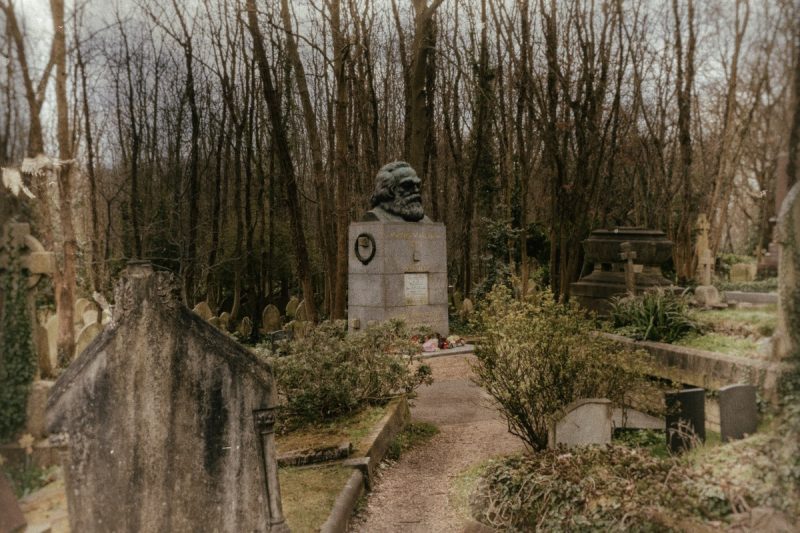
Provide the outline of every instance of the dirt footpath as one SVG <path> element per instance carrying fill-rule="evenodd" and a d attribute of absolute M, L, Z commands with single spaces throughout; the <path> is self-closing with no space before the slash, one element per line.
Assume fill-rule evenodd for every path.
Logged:
<path fill-rule="evenodd" d="M 367 533 L 382 532 L 460 532 L 471 527 L 468 517 L 455 507 L 451 493 L 453 482 L 458 475 L 471 466 L 493 456 L 511 453 L 522 449 L 522 441 L 507 432 L 507 425 L 490 403 L 488 395 L 471 381 L 469 363 L 473 356 L 455 355 L 427 360 L 433 369 L 434 384 L 421 389 L 411 409 L 412 420 L 431 422 L 439 427 L 440 433 L 426 444 L 406 452 L 396 464 L 385 470 L 368 497 L 365 508 L 351 527 L 351 531 Z"/>

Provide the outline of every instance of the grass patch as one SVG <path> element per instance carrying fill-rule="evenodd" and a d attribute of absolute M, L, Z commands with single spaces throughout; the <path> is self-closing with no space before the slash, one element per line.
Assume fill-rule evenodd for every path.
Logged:
<path fill-rule="evenodd" d="M 458 515 L 467 518 L 472 518 L 472 513 L 470 507 L 470 498 L 481 476 L 488 466 L 493 460 L 487 460 L 473 465 L 458 474 L 454 479 L 450 487 L 448 496 L 453 509 L 455 509 Z"/>
<path fill-rule="evenodd" d="M 772 305 L 763 307 L 738 309 L 711 310 L 698 313 L 695 318 L 704 327 L 718 333 L 723 333 L 741 336 L 750 336 L 767 337 L 772 336 L 777 326 L 777 306 Z"/>
<path fill-rule="evenodd" d="M 305 425 L 284 434 L 277 436 L 276 441 L 277 448 L 279 453 L 286 453 L 290 451 L 338 445 L 344 442 L 351 442 L 353 446 L 355 455 L 366 453 L 367 444 L 366 439 L 387 410 L 387 406 L 369 406 L 359 411 L 330 421 Z"/>
<path fill-rule="evenodd" d="M 760 280 L 745 282 L 733 282 L 721 280 L 715 281 L 714 285 L 721 291 L 761 292 L 776 292 L 778 285 L 778 277 L 773 277 Z"/>
<path fill-rule="evenodd" d="M 427 442 L 434 436 L 439 433 L 438 427 L 433 424 L 426 422 L 412 422 L 392 440 L 387 451 L 387 459 L 396 460 L 406 451 L 416 446 Z"/>
<path fill-rule="evenodd" d="M 736 337 L 712 332 L 701 335 L 689 335 L 673 344 L 682 346 L 731 355 L 747 357 L 758 357 L 758 346 L 756 342 L 749 338 Z"/>
<path fill-rule="evenodd" d="M 337 465 L 313 468 L 293 467 L 279 469 L 279 478 L 281 490 L 282 506 L 287 523 L 292 532 L 316 532 L 327 518 L 339 493 L 354 470 Z"/>

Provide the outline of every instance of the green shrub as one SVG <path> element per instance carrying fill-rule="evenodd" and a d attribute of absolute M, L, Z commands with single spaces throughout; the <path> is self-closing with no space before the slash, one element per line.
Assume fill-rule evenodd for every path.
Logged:
<path fill-rule="evenodd" d="M 419 351 L 419 344 L 411 341 L 411 335 L 401 321 L 391 321 L 369 328 L 363 332 L 348 334 L 345 329 L 345 322 L 329 322 L 319 325 L 302 338 L 287 344 L 287 356 L 273 359 L 275 375 L 279 394 L 285 402 L 286 415 L 297 422 L 317 422 L 331 419 L 356 410 L 365 405 L 384 402 L 399 395 L 409 393 L 422 384 L 431 382 L 430 367 L 426 365 L 414 366 L 411 356 Z"/>
<path fill-rule="evenodd" d="M 0 443 L 10 439 L 25 425 L 27 400 L 31 384 L 35 375 L 37 365 L 32 339 L 30 316 L 27 309 L 26 298 L 26 277 L 19 274 L 19 259 L 12 253 L 10 259 L 10 267 L 3 275 L 4 308 L 0 330 Z"/>
<path fill-rule="evenodd" d="M 668 290 L 647 291 L 641 295 L 633 297 L 628 296 L 612 298 L 611 303 L 611 316 L 614 327 L 620 329 L 622 333 L 640 340 L 662 341 L 669 343 L 674 342 L 691 332 L 697 332 L 701 329 L 691 316 L 687 301 L 684 296 L 675 294 Z"/>
<path fill-rule="evenodd" d="M 563 305 L 554 301 L 552 293 L 546 290 L 537 291 L 526 301 L 514 300 L 506 287 L 496 287 L 488 296 L 487 304 L 480 309 L 478 318 L 482 323 L 486 338 L 476 349 L 477 363 L 473 366 L 477 381 L 498 403 L 501 412 L 508 422 L 510 430 L 534 450 L 546 447 L 548 423 L 560 416 L 562 409 L 575 400 L 596 397 L 608 398 L 617 405 L 630 404 L 633 397 L 646 391 L 650 386 L 644 377 L 647 359 L 643 352 L 631 350 L 595 334 L 593 324 L 576 305 Z"/>

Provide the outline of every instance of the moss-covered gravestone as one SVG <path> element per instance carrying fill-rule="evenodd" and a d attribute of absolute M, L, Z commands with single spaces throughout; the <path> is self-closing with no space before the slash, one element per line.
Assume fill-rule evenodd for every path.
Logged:
<path fill-rule="evenodd" d="M 71 531 L 88 532 L 182 531 L 267 532 L 287 530 L 281 509 L 272 426 L 275 392 L 270 367 L 178 302 L 177 285 L 169 273 L 155 272 L 149 264 L 130 264 L 117 286 L 113 321 L 68 368 L 55 385 L 48 404 L 48 424 L 52 439 L 64 446 L 64 462 Z"/>
<path fill-rule="evenodd" d="M 778 218 L 777 239 L 780 245 L 779 284 L 780 308 L 778 326 L 774 339 L 775 355 L 778 359 L 792 358 L 800 361 L 800 288 L 798 284 L 800 276 L 800 182 L 791 188 L 784 201 Z"/>

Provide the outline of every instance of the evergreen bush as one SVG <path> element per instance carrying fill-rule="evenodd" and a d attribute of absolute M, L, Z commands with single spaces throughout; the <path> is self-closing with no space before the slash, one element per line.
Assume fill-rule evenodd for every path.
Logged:
<path fill-rule="evenodd" d="M 401 321 L 391 321 L 367 328 L 364 332 L 347 334 L 344 321 L 322 323 L 304 337 L 287 345 L 287 356 L 273 359 L 275 375 L 279 394 L 285 402 L 286 415 L 298 422 L 318 422 L 332 419 L 357 410 L 365 405 L 381 403 L 400 395 L 410 393 L 420 385 L 431 382 L 430 369 L 427 365 L 416 366 L 411 356 L 419 352 L 419 344 L 411 341 L 411 334 Z"/>
<path fill-rule="evenodd" d="M 555 301 L 549 290 L 539 290 L 525 301 L 514 300 L 507 288 L 498 286 L 488 295 L 487 304 L 480 309 L 478 315 L 485 337 L 476 350 L 477 361 L 474 367 L 477 382 L 497 401 L 512 433 L 518 436 L 533 450 L 544 449 L 547 444 L 548 425 L 561 415 L 563 408 L 575 400 L 587 398 L 607 398 L 617 405 L 630 405 L 634 397 L 647 391 L 650 385 L 644 377 L 648 365 L 644 352 L 631 350 L 595 334 L 593 322 L 585 317 L 585 313 L 574 305 L 564 305 Z"/>

